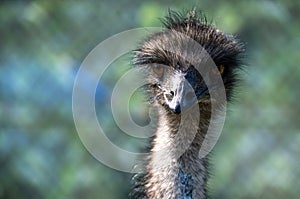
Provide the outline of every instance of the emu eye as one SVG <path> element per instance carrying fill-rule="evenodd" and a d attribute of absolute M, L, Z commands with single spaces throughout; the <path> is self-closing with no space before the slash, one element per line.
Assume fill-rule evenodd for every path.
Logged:
<path fill-rule="evenodd" d="M 222 63 L 218 68 L 218 70 L 214 68 L 211 69 L 212 74 L 217 75 L 222 75 L 224 72 L 225 67 L 224 66 Z"/>
<path fill-rule="evenodd" d="M 156 65 L 152 67 L 153 71 L 158 77 L 162 77 L 164 73 L 164 67 L 160 65 Z"/>

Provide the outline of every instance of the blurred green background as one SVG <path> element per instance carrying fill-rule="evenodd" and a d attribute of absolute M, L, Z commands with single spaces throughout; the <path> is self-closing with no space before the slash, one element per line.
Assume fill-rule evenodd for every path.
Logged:
<path fill-rule="evenodd" d="M 279 199 L 283 198 L 298 199 L 300 194 L 300 101 L 300 55 L 300 1 L 281 0 L 257 1 L 178 1 L 142 1 L 138 0 L 126 1 L 0 1 L 0 115 L 1 119 L 0 150 L 0 198 L 6 199 L 21 198 L 58 198 L 117 199 L 127 198 L 130 188 L 131 175 L 113 170 L 103 165 L 90 155 L 81 142 L 75 128 L 72 115 L 72 91 L 75 75 L 81 63 L 86 56 L 98 43 L 119 32 L 138 27 L 151 26 L 162 26 L 158 18 L 166 15 L 168 8 L 178 11 L 196 6 L 205 11 L 206 15 L 222 30 L 236 34 L 246 45 L 246 61 L 248 66 L 243 75 L 244 82 L 238 93 L 238 100 L 230 106 L 224 130 L 214 150 L 212 176 L 209 183 L 212 198 L 227 199 L 237 198 L 242 199 Z M 124 61 L 121 69 L 112 71 L 107 77 L 106 83 L 98 87 L 96 97 L 98 109 L 110 111 L 105 103 L 109 96 L 110 88 L 127 66 Z M 99 113 L 112 134 L 108 136 L 116 143 L 130 147 L 134 145 L 131 139 L 126 140 L 111 118 Z"/>

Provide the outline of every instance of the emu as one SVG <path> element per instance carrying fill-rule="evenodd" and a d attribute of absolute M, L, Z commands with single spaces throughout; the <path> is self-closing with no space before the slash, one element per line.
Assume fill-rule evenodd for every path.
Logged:
<path fill-rule="evenodd" d="M 243 44 L 231 35 L 224 33 L 208 22 L 202 13 L 193 10 L 184 14 L 170 11 L 168 16 L 162 20 L 166 29 L 151 35 L 144 41 L 134 53 L 133 63 L 138 67 L 144 67 L 147 80 L 147 93 L 152 104 L 157 110 L 158 124 L 151 142 L 149 155 L 146 166 L 146 173 L 134 176 L 134 185 L 130 198 L 140 198 L 158 199 L 165 198 L 204 199 L 208 198 L 207 183 L 209 172 L 209 157 L 199 157 L 199 151 L 206 135 L 212 112 L 212 100 L 217 104 L 216 109 L 221 111 L 225 104 L 217 98 L 211 99 L 211 91 L 221 89 L 219 86 L 215 86 L 214 81 L 215 76 L 221 77 L 223 87 L 225 91 L 226 100 L 230 101 L 238 79 L 237 73 L 242 66 L 241 59 L 244 50 Z M 201 53 L 185 36 L 203 47 L 214 63 L 217 68 L 210 68 L 200 55 Z M 200 119 L 196 122 L 191 112 L 199 108 Z M 201 75 L 192 60 L 197 62 L 202 72 Z M 179 129 L 183 119 L 185 124 L 179 136 Z M 168 52 L 168 48 L 174 49 Z"/>

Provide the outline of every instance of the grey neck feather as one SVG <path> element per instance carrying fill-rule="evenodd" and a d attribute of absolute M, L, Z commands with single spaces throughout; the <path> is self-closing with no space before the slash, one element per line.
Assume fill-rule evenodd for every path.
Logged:
<path fill-rule="evenodd" d="M 201 129 L 197 128 L 195 134 L 190 133 L 190 128 L 184 129 L 181 136 L 176 138 L 180 118 L 171 118 L 166 112 L 161 111 L 159 120 L 160 122 L 157 129 L 155 137 L 152 144 L 151 154 L 149 156 L 149 161 L 147 167 L 147 180 L 145 186 L 148 198 L 152 199 L 159 198 L 168 198 L 173 199 L 177 198 L 192 199 L 206 199 L 207 164 L 207 159 L 201 159 L 198 155 L 204 135 L 201 133 Z M 186 144 L 186 140 L 190 140 L 188 148 L 181 153 L 182 149 Z M 187 127 L 194 126 L 195 125 L 190 125 Z M 190 117 L 189 121 L 193 119 Z M 197 125 L 198 128 L 199 123 Z"/>
<path fill-rule="evenodd" d="M 180 194 L 181 195 L 183 199 L 193 199 L 193 195 L 192 195 L 194 187 L 194 182 L 191 174 L 188 174 L 184 173 L 180 168 L 179 170 L 178 176 L 179 180 L 179 184 Z"/>

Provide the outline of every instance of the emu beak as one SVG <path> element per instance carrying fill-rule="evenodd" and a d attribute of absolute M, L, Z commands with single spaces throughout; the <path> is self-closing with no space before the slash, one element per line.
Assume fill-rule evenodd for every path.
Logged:
<path fill-rule="evenodd" d="M 175 87 L 170 93 L 174 94 L 171 100 L 167 98 L 166 94 L 164 94 L 165 99 L 167 103 L 167 104 L 172 111 L 177 114 L 182 113 L 180 112 L 186 109 L 187 109 L 193 105 L 197 102 L 197 97 L 193 88 L 185 78 L 183 78 Z"/>

